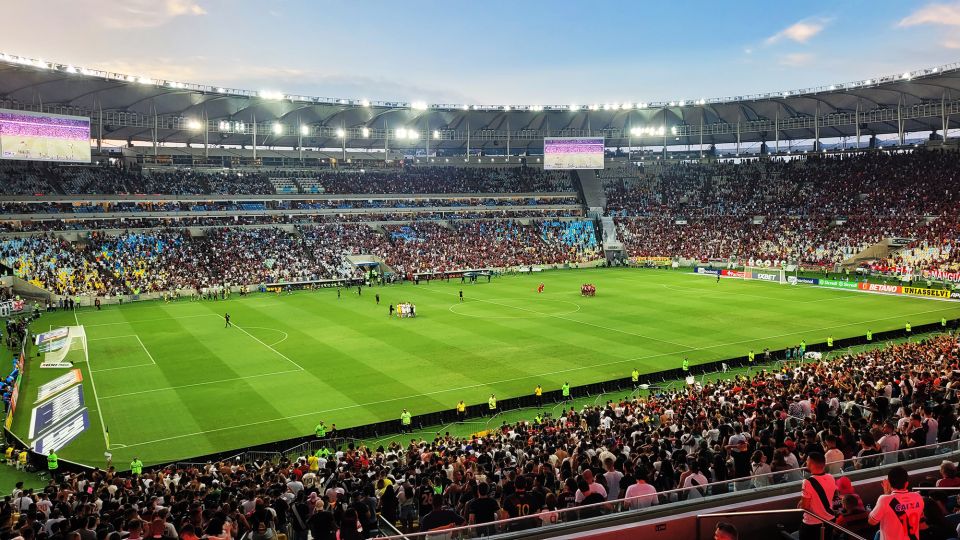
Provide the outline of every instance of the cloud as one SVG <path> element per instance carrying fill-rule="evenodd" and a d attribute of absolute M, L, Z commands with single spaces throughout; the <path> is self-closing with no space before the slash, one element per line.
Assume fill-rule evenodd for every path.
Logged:
<path fill-rule="evenodd" d="M 941 43 L 944 48 L 953 49 L 960 49 L 960 39 L 948 39 Z"/>
<path fill-rule="evenodd" d="M 804 20 L 794 24 L 767 38 L 764 43 L 771 45 L 786 39 L 800 43 L 804 43 L 822 31 L 826 25 L 827 21 L 823 20 Z"/>
<path fill-rule="evenodd" d="M 102 9 L 93 10 L 98 14 L 98 21 L 107 28 L 118 29 L 152 28 L 162 26 L 181 16 L 202 16 L 208 13 L 199 3 L 192 0 L 127 0 L 123 3 L 115 4 L 109 0 L 95 0 L 93 4 L 101 4 Z"/>
<path fill-rule="evenodd" d="M 812 64 L 815 58 L 813 54 L 807 53 L 793 53 L 782 56 L 779 60 L 779 63 L 784 66 L 793 67 L 798 67 Z"/>
<path fill-rule="evenodd" d="M 905 27 L 930 24 L 948 26 L 960 26 L 960 1 L 947 4 L 929 4 L 922 7 L 900 21 L 898 26 Z"/>

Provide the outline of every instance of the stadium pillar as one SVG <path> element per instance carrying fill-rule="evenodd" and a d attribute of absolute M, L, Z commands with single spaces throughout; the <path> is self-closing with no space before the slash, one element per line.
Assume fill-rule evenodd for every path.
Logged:
<path fill-rule="evenodd" d="M 252 140 L 253 156 L 254 162 L 256 159 L 256 150 L 257 142 L 256 138 L 257 132 L 257 126 L 255 113 L 252 118 Z"/>
<path fill-rule="evenodd" d="M 508 161 L 509 161 L 510 155 L 510 124 L 508 119 L 507 124 L 507 129 L 506 150 L 506 156 Z"/>
<path fill-rule="evenodd" d="M 155 158 L 158 156 L 157 137 L 158 139 L 158 117 L 155 105 L 154 106 L 154 126 L 152 134 L 154 154 Z"/>
<path fill-rule="evenodd" d="M 470 127 L 469 120 L 467 120 L 466 125 L 466 161 L 469 162 L 470 152 Z"/>
<path fill-rule="evenodd" d="M 103 128 L 103 118 L 102 101 L 98 98 L 98 107 L 99 111 L 98 116 L 98 126 L 97 149 L 99 154 L 102 150 Z"/>
<path fill-rule="evenodd" d="M 943 141 L 946 142 L 949 128 L 949 115 L 946 108 L 947 91 L 946 90 L 942 93 L 941 106 L 942 128 L 943 137 Z"/>
<path fill-rule="evenodd" d="M 425 114 L 424 124 L 424 128 L 425 152 L 425 156 L 427 160 L 427 163 L 429 163 L 429 158 L 430 146 L 429 142 L 432 135 L 429 128 L 429 120 L 426 118 Z"/>
<path fill-rule="evenodd" d="M 815 111 L 814 136 L 814 151 L 820 151 L 819 128 L 820 104 L 818 100 Z"/>
<path fill-rule="evenodd" d="M 206 110 L 203 111 L 204 121 L 204 152 L 205 162 L 209 161 L 209 137 L 208 114 Z"/>
<path fill-rule="evenodd" d="M 668 154 L 667 151 L 667 112 L 668 110 L 666 105 L 663 110 L 663 131 L 664 135 L 663 140 L 663 159 L 666 160 Z"/>
<path fill-rule="evenodd" d="M 301 167 L 303 164 L 303 153 L 302 140 L 303 126 L 301 122 L 300 116 L 299 114 L 297 118 L 298 130 L 298 152 L 299 160 Z"/>
<path fill-rule="evenodd" d="M 343 135 L 341 138 L 342 152 L 341 163 L 337 165 L 339 166 L 346 162 L 346 132 L 345 125 L 341 122 L 341 128 Z"/>
<path fill-rule="evenodd" d="M 856 146 L 859 151 L 861 141 L 860 113 L 861 102 L 859 98 L 858 98 L 855 111 L 856 138 Z"/>
<path fill-rule="evenodd" d="M 775 149 L 776 153 L 779 153 L 779 141 L 780 143 L 779 134 L 779 114 L 780 106 L 778 102 L 775 111 L 775 121 L 774 125 L 775 139 Z"/>
<path fill-rule="evenodd" d="M 738 106 L 738 111 L 736 129 L 736 154 L 738 157 L 740 153 L 741 141 L 741 110 Z"/>
<path fill-rule="evenodd" d="M 902 116 L 902 110 L 903 94 L 901 93 L 898 99 L 897 119 L 898 127 L 898 135 L 899 145 L 903 145 L 905 141 L 904 124 Z"/>
<path fill-rule="evenodd" d="M 384 137 L 385 163 L 389 162 L 389 147 L 388 143 L 389 137 L 389 131 L 387 127 L 387 123 L 384 119 Z"/>
<path fill-rule="evenodd" d="M 703 131 L 705 111 L 705 107 L 702 107 L 701 110 L 700 122 L 699 137 L 699 156 L 701 160 L 703 157 Z"/>

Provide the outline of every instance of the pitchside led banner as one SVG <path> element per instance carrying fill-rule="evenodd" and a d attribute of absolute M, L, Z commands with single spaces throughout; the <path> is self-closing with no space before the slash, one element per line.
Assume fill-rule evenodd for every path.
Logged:
<path fill-rule="evenodd" d="M 584 169 L 604 169 L 604 139 L 600 137 L 585 137 L 577 138 L 555 137 L 545 137 L 544 142 L 544 169 L 549 170 Z"/>
<path fill-rule="evenodd" d="M 0 109 L 0 159 L 91 163 L 90 131 L 90 118 Z"/>

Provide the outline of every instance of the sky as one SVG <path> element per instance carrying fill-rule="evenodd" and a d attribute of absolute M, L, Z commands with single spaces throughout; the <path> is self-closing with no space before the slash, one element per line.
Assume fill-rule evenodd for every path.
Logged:
<path fill-rule="evenodd" d="M 734 1 L 618 2 L 602 0 L 367 1 L 313 0 L 2 0 L 4 20 L 0 52 L 139 76 L 252 90 L 267 90 L 312 96 L 435 103 L 555 105 L 690 100 L 794 89 L 859 80 L 960 61 L 960 0 L 942 2 L 869 0 L 784 2 Z"/>

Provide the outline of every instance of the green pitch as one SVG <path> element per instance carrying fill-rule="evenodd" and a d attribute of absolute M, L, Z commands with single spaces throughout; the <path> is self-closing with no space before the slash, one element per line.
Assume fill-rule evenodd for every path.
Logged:
<path fill-rule="evenodd" d="M 115 463 L 123 469 L 137 455 L 148 465 L 310 434 L 319 420 L 345 427 L 396 418 L 404 406 L 415 414 L 452 409 L 458 400 L 483 404 L 492 392 L 500 398 L 531 394 L 537 383 L 552 391 L 568 380 L 573 386 L 628 376 L 633 367 L 645 372 L 678 367 L 684 355 L 694 364 L 756 351 L 824 340 L 900 328 L 909 320 L 913 325 L 960 317 L 960 303 L 868 294 L 798 286 L 697 276 L 685 272 L 626 269 L 596 269 L 501 277 L 475 284 L 439 283 L 365 288 L 359 297 L 354 289 L 309 291 L 289 295 L 261 294 L 221 301 L 148 302 L 73 313 L 44 314 L 33 330 L 80 323 L 87 329 L 89 365 L 80 364 L 92 427 L 59 453 L 61 458 L 103 467 L 106 424 Z M 38 386 L 64 372 L 58 369 L 39 370 L 39 357 L 30 359 L 13 429 L 25 438 Z M 409 301 L 417 305 L 417 319 L 388 318 L 388 304 Z M 584 299 L 579 293 L 581 283 L 595 283 L 598 296 Z M 234 326 L 225 329 L 223 313 L 229 312 Z M 546 284 L 544 294 L 535 292 L 539 282 Z"/>

